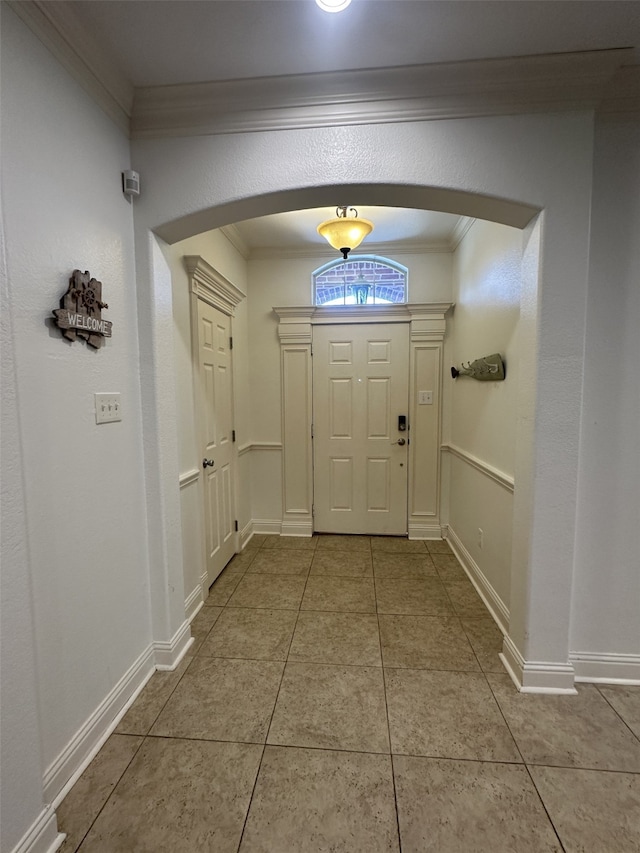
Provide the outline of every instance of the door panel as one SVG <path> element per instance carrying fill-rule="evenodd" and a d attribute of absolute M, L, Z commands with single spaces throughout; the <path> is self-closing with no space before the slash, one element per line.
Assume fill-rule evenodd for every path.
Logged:
<path fill-rule="evenodd" d="M 407 446 L 399 446 L 396 441 L 407 434 L 397 431 L 398 415 L 408 415 L 408 369 L 409 337 L 407 324 L 315 326 L 313 343 L 314 457 L 314 526 L 317 531 L 345 533 L 404 534 L 407 530 Z"/>
<path fill-rule="evenodd" d="M 230 317 L 198 299 L 199 390 L 200 430 L 203 459 L 213 460 L 214 465 L 204 468 L 204 499 L 206 554 L 208 581 L 212 583 L 235 553 L 234 497 L 233 488 L 232 422 L 233 402 L 232 396 L 230 338 Z"/>

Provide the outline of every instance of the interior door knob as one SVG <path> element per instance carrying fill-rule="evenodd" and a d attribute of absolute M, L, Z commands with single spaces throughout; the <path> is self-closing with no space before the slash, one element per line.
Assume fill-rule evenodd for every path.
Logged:
<path fill-rule="evenodd" d="M 401 446 L 404 446 L 406 443 L 406 439 L 402 438 L 400 438 L 396 441 L 398 442 L 394 442 Z"/>
<path fill-rule="evenodd" d="M 204 458 L 202 463 L 203 467 L 204 470 L 208 467 L 213 467 L 214 465 L 214 460 L 210 459 Z"/>

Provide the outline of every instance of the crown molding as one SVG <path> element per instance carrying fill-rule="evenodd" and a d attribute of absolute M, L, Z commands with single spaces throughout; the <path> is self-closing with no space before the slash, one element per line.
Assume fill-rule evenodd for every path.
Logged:
<path fill-rule="evenodd" d="M 130 132 L 130 120 L 134 97 L 134 87 L 103 48 L 101 42 L 80 22 L 71 3 L 39 0 L 4 0 L 8 5 L 52 53 L 65 68 L 104 111 L 128 136 Z"/>
<path fill-rule="evenodd" d="M 223 226 L 219 229 L 223 235 L 246 261 L 251 258 L 251 249 L 241 235 L 239 230 L 235 224 Z"/>
<path fill-rule="evenodd" d="M 579 110 L 600 110 L 609 116 L 640 112 L 640 66 L 633 66 L 633 49 L 626 48 L 473 61 L 260 78 L 190 84 L 134 88 L 98 37 L 80 20 L 71 3 L 54 0 L 4 0 L 121 129 L 135 139 L 380 123 Z"/>
<path fill-rule="evenodd" d="M 136 89 L 131 124 L 132 137 L 137 139 L 172 136 L 235 133 L 345 125 L 443 119 L 554 111 L 595 110 L 603 99 L 607 85 L 632 53 L 630 48 L 401 67 L 249 79 Z"/>
<path fill-rule="evenodd" d="M 461 216 L 455 226 L 451 236 L 451 251 L 455 251 L 458 247 L 476 220 L 477 219 L 471 217 Z"/>
<path fill-rule="evenodd" d="M 414 254 L 450 254 L 454 248 L 451 242 L 444 240 L 440 241 L 412 241 L 389 243 L 364 244 L 352 253 L 350 258 L 355 259 L 359 254 L 363 254 L 384 257 Z M 293 246 L 273 247 L 268 246 L 251 248 L 246 256 L 247 260 L 275 260 L 308 259 L 316 258 L 319 260 L 337 258 L 336 250 L 320 245 L 309 245 L 300 247 Z"/>

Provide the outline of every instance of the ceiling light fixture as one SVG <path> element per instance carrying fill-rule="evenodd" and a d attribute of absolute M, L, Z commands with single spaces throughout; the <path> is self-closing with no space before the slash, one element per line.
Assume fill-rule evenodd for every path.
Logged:
<path fill-rule="evenodd" d="M 334 13 L 342 11 L 350 5 L 351 0 L 315 0 L 317 5 L 324 11 Z"/>
<path fill-rule="evenodd" d="M 336 209 L 336 218 L 327 220 L 318 226 L 317 232 L 328 241 L 332 247 L 342 252 L 344 260 L 348 259 L 348 253 L 353 249 L 358 247 L 364 239 L 370 234 L 374 227 L 373 223 L 366 219 L 358 218 L 357 209 L 339 205 Z M 348 212 L 352 212 L 353 216 L 348 216 Z"/>

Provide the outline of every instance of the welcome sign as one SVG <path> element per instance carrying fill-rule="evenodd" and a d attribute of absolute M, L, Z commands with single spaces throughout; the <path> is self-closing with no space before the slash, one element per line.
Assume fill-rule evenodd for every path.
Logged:
<path fill-rule="evenodd" d="M 68 290 L 63 296 L 60 302 L 60 308 L 53 311 L 57 326 L 62 330 L 63 336 L 74 342 L 79 337 L 85 339 L 87 343 L 95 348 L 102 346 L 105 337 L 110 337 L 112 333 L 112 322 L 105 320 L 101 317 L 101 310 L 109 307 L 102 300 L 102 283 L 91 277 L 89 271 L 74 270 L 69 282 Z"/>

